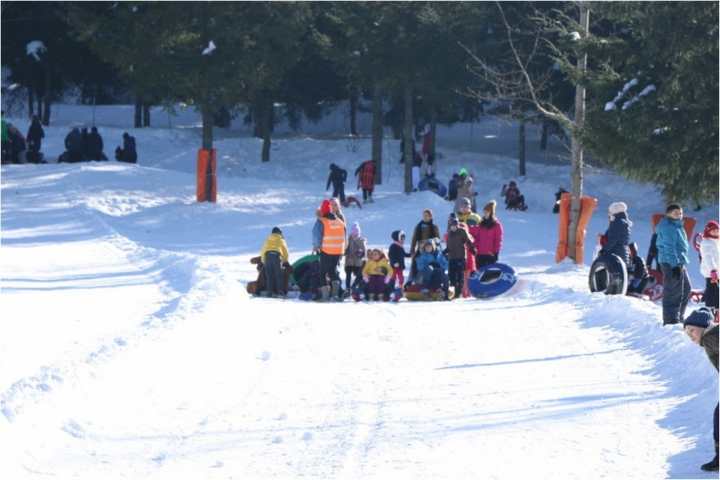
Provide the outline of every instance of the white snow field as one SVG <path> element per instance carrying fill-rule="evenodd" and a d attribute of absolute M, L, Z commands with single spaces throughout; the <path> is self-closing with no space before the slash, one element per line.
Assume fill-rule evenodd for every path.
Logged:
<path fill-rule="evenodd" d="M 280 478 L 461 479 L 718 478 L 698 468 L 713 456 L 712 411 L 718 399 L 717 374 L 702 351 L 685 337 L 680 326 L 661 327 L 660 305 L 635 299 L 588 293 L 587 275 L 596 235 L 606 229 L 609 202 L 627 201 L 641 251 L 647 251 L 651 214 L 664 208 L 656 188 L 627 181 L 607 171 L 588 168 L 585 190 L 600 201 L 588 231 L 585 267 L 553 263 L 558 219 L 550 211 L 558 185 L 568 185 L 567 166 L 530 163 L 520 186 L 531 208 L 526 212 L 498 211 L 506 231 L 501 260 L 516 267 L 521 281 L 510 293 L 494 299 L 428 303 L 321 303 L 249 298 L 244 285 L 256 276 L 250 261 L 274 225 L 284 230 L 293 261 L 310 251 L 315 210 L 322 199 L 330 161 L 352 170 L 370 155 L 370 140 L 361 138 L 354 153 L 346 140 L 299 137 L 274 140 L 271 163 L 260 164 L 260 141 L 221 132 L 218 143 L 220 169 L 218 204 L 196 204 L 194 167 L 199 135 L 196 128 L 131 130 L 138 140 L 139 164 L 99 163 L 2 166 L 1 198 L 0 479 L 235 479 Z M 411 232 L 425 207 L 432 208 L 442 228 L 452 205 L 431 193 L 402 194 L 397 142 L 387 142 L 384 184 L 376 190 L 376 203 L 345 211 L 350 222 L 359 221 L 370 245 L 388 247 L 392 230 Z M 439 135 L 440 179 L 464 165 L 477 175 L 480 204 L 499 196 L 500 185 L 513 177 L 517 162 L 510 156 L 447 149 Z M 60 155 L 68 123 L 46 129 L 45 151 L 51 159 Z M 514 144 L 514 128 L 484 119 L 474 130 L 487 129 Z M 99 125 L 110 157 L 123 130 Z M 701 224 L 718 214 L 714 205 L 693 214 Z M 690 269 L 695 287 L 702 283 L 694 253 Z M 24 132 L 28 121 L 12 119 Z"/>

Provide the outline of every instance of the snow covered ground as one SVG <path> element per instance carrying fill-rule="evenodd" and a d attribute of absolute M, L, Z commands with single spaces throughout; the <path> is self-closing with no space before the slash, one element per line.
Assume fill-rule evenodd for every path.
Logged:
<path fill-rule="evenodd" d="M 218 143 L 220 166 L 218 204 L 195 203 L 194 164 L 199 132 L 189 128 L 136 130 L 141 165 L 102 163 L 3 166 L 0 252 L 2 324 L 0 339 L 0 478 L 301 478 L 712 478 L 697 467 L 712 457 L 712 411 L 717 400 L 717 375 L 702 350 L 690 343 L 679 327 L 662 327 L 658 305 L 634 299 L 591 295 L 587 290 L 587 268 L 553 263 L 558 218 L 549 212 L 558 186 L 567 184 L 567 167 L 532 162 L 520 186 L 531 208 L 527 213 L 499 211 L 506 233 L 501 259 L 516 267 L 522 281 L 509 295 L 489 301 L 461 300 L 450 303 L 324 304 L 249 298 L 244 287 L 256 274 L 249 262 L 273 226 L 282 227 L 294 260 L 309 252 L 314 211 L 321 201 L 329 162 L 352 169 L 370 156 L 369 140 L 360 140 L 354 153 L 347 141 L 300 137 L 275 140 L 270 164 L 261 165 L 259 140 L 225 135 Z M 373 205 L 345 211 L 350 221 L 359 221 L 371 245 L 387 247 L 394 228 L 411 232 L 423 209 L 430 206 L 443 226 L 451 205 L 430 193 L 402 194 L 397 142 L 386 142 L 386 176 Z M 650 236 L 649 215 L 664 208 L 657 190 L 592 168 L 586 176 L 586 191 L 600 199 L 599 209 L 589 227 L 586 257 L 591 258 L 595 235 L 606 229 L 608 203 L 620 200 L 629 203 L 634 235 L 644 253 Z M 500 184 L 512 178 L 517 161 L 505 156 L 442 148 L 440 178 L 464 165 L 477 174 L 481 203 L 499 196 Z M 50 127 L 43 150 L 60 154 L 66 127 Z M 123 130 L 120 122 L 100 129 L 110 153 Z M 512 128 L 487 124 L 510 144 L 515 142 Z M 712 207 L 695 214 L 701 224 L 718 213 Z M 702 284 L 695 257 L 690 268 L 695 286 Z"/>

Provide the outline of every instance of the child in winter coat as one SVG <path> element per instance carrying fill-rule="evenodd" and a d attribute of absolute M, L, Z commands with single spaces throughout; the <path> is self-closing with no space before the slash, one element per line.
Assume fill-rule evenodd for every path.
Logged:
<path fill-rule="evenodd" d="M 716 313 L 718 309 L 718 270 L 720 270 L 720 254 L 719 225 L 717 221 L 709 221 L 706 225 L 704 229 L 700 245 L 701 261 L 700 267 L 702 275 L 706 278 L 706 287 L 703 296 L 703 300 L 706 306 L 712 308 Z"/>
<path fill-rule="evenodd" d="M 508 185 L 503 185 L 501 192 L 501 196 L 505 197 L 506 209 L 511 210 L 518 210 L 523 211 L 527 210 L 524 197 L 519 190 L 515 181 L 510 181 Z"/>
<path fill-rule="evenodd" d="M 629 247 L 632 223 L 629 219 L 627 213 L 627 205 L 623 202 L 614 202 L 609 207 L 608 211 L 610 222 L 606 235 L 607 242 L 601 253 L 614 254 L 621 258 L 629 270 L 631 267 L 630 262 Z"/>
<path fill-rule="evenodd" d="M 374 201 L 372 197 L 375 183 L 375 175 L 376 169 L 374 160 L 369 160 L 362 163 L 355 171 L 355 176 L 358 177 L 358 188 L 361 188 L 363 193 L 363 201 L 367 203 L 373 203 Z"/>
<path fill-rule="evenodd" d="M 452 213 L 448 223 L 448 231 L 446 235 L 447 253 L 449 266 L 448 268 L 449 284 L 453 286 L 455 294 L 453 298 L 458 298 L 464 290 L 466 272 L 468 271 L 468 257 L 473 258 L 472 264 L 474 265 L 474 255 L 475 249 L 472 236 L 468 233 L 466 225 L 459 222 Z"/>
<path fill-rule="evenodd" d="M 363 277 L 366 287 L 366 298 L 379 300 L 381 295 L 386 302 L 389 298 L 388 290 L 390 282 L 392 278 L 392 269 L 384 253 L 381 249 L 371 249 L 368 253 L 368 259 L 363 270 Z"/>
<path fill-rule="evenodd" d="M 362 277 L 362 269 L 365 263 L 366 247 L 366 239 L 361 236 L 361 232 L 359 224 L 356 221 L 352 226 L 345 253 L 346 291 L 350 291 L 351 287 L 357 284 Z M 351 281 L 354 274 L 355 280 Z"/>
<path fill-rule="evenodd" d="M 275 297 L 285 295 L 284 286 L 284 278 L 283 265 L 288 263 L 289 256 L 287 246 L 281 231 L 278 227 L 274 227 L 271 233 L 264 243 L 260 254 L 262 261 L 267 294 Z"/>
<path fill-rule="evenodd" d="M 446 258 L 437 248 L 433 239 L 424 241 L 421 248 L 421 252 L 415 259 L 417 272 L 413 279 L 413 283 L 421 285 L 425 291 L 432 290 L 443 289 L 445 294 L 445 299 L 448 299 L 448 281 L 446 273 L 448 266 L 448 262 Z"/>
<path fill-rule="evenodd" d="M 629 244 L 629 249 L 630 255 L 628 267 L 628 294 L 642 294 L 649 279 L 648 271 L 644 259 L 638 254 L 637 245 L 634 241 Z"/>
<path fill-rule="evenodd" d="M 477 228 L 471 229 L 471 233 L 474 237 L 474 244 L 477 252 L 476 259 L 476 264 L 477 268 L 492 264 L 498 261 L 503 239 L 503 227 L 496 215 L 496 202 L 493 200 L 484 206 L 482 219 Z"/>
<path fill-rule="evenodd" d="M 402 230 L 395 230 L 391 235 L 393 242 L 389 248 L 389 258 L 391 266 L 393 270 L 392 280 L 396 288 L 402 288 L 404 284 L 404 280 L 405 258 L 411 257 L 411 254 L 406 252 L 404 248 L 405 234 Z"/>

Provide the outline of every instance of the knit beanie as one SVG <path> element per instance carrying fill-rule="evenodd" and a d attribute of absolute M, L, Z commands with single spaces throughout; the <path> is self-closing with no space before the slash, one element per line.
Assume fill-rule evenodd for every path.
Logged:
<path fill-rule="evenodd" d="M 615 202 L 610 204 L 608 211 L 610 215 L 615 215 L 621 213 L 627 212 L 628 207 L 626 206 L 628 205 L 623 202 Z"/>
<path fill-rule="evenodd" d="M 361 230 L 358 222 L 354 222 L 352 225 L 351 230 L 351 236 L 359 237 L 361 234 Z"/>
<path fill-rule="evenodd" d="M 693 311 L 684 321 L 684 326 L 695 326 L 704 329 L 708 327 L 713 320 L 714 316 L 708 307 L 702 307 L 697 310 Z"/>
<path fill-rule="evenodd" d="M 323 217 L 327 215 L 331 212 L 331 208 L 330 201 L 326 199 L 322 201 L 320 208 L 320 213 Z"/>
<path fill-rule="evenodd" d="M 483 211 L 490 213 L 491 216 L 494 217 L 496 213 L 496 206 L 497 204 L 495 200 L 492 200 L 484 206 Z"/>
<path fill-rule="evenodd" d="M 713 238 L 717 239 L 718 235 L 717 234 L 713 235 L 711 233 L 712 230 L 716 230 L 720 228 L 718 222 L 713 220 L 714 221 L 709 221 L 706 225 L 704 229 L 703 236 L 703 238 Z"/>
<path fill-rule="evenodd" d="M 397 231 L 393 231 L 391 235 L 392 240 L 396 242 L 399 242 L 401 237 L 405 237 L 405 235 L 404 231 L 400 230 L 395 230 Z"/>
<path fill-rule="evenodd" d="M 282 235 L 282 231 L 278 227 L 274 227 L 272 230 L 272 234 L 277 234 Z"/>

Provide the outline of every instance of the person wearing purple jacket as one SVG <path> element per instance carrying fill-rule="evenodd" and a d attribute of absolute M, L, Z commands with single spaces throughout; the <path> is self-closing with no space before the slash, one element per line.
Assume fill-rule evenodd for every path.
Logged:
<path fill-rule="evenodd" d="M 496 202 L 493 200 L 484 206 L 482 219 L 480 224 L 471 229 L 470 232 L 474 238 L 474 243 L 476 251 L 476 268 L 478 268 L 495 263 L 498 261 L 503 239 L 503 230 L 502 225 L 496 215 Z"/>

